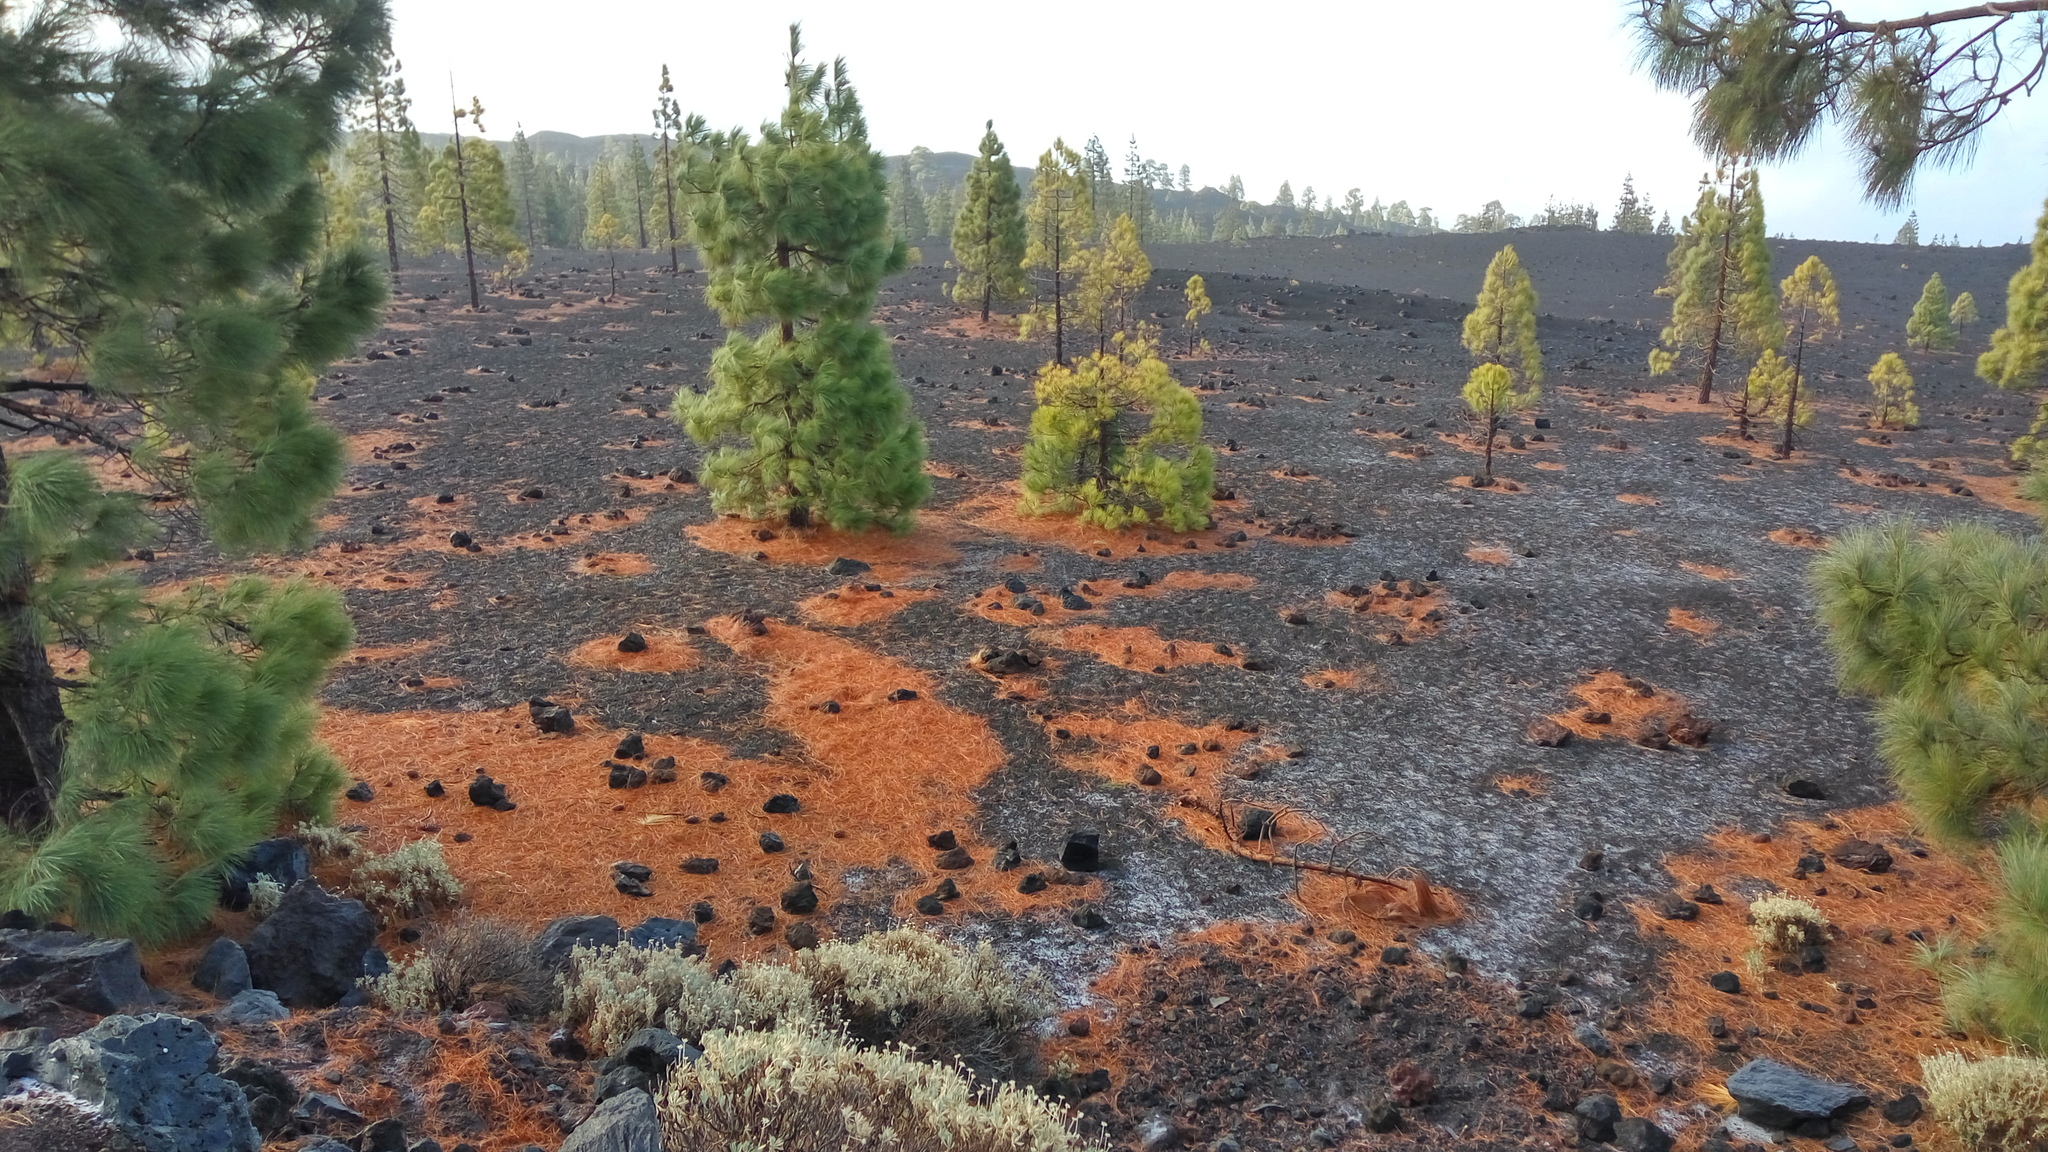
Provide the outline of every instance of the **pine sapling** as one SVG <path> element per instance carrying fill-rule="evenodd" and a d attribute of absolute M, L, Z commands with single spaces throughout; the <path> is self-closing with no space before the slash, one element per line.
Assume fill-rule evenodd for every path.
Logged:
<path fill-rule="evenodd" d="M 1914 381 L 1903 359 L 1896 352 L 1885 352 L 1868 374 L 1873 396 L 1872 426 L 1877 428 L 1909 430 L 1918 424 L 1920 414 L 1914 399 Z"/>
<path fill-rule="evenodd" d="M 1799 407 L 1803 382 L 1803 355 L 1807 344 L 1840 333 L 1839 294 L 1831 273 L 1817 256 L 1809 256 L 1780 286 L 1793 357 L 1783 413 L 1783 432 L 1778 454 L 1780 459 L 1790 459 L 1793 449 L 1793 429 L 1810 421 L 1811 413 Z"/>
<path fill-rule="evenodd" d="M 1205 282 L 1201 274 L 1192 274 L 1186 282 L 1184 289 L 1184 301 L 1187 307 L 1184 317 L 1184 324 L 1188 333 L 1188 354 L 1192 357 L 1198 350 L 1207 350 L 1208 342 L 1200 337 L 1201 318 L 1213 312 L 1213 305 L 1207 292 Z"/>
<path fill-rule="evenodd" d="M 1909 345 L 1920 350 L 1948 351 L 1955 349 L 1956 335 L 1950 318 L 1951 306 L 1945 287 L 1939 274 L 1935 272 L 1927 281 L 1906 326 Z"/>
<path fill-rule="evenodd" d="M 1463 388 L 1462 397 L 1469 410 L 1482 426 L 1484 460 L 1482 473 L 1473 480 L 1473 487 L 1488 487 L 1494 483 L 1491 467 L 1494 445 L 1500 426 L 1509 414 L 1532 406 L 1538 398 L 1538 390 L 1533 384 L 1521 391 L 1516 391 L 1513 375 L 1506 366 L 1496 363 L 1485 363 L 1475 367 Z"/>

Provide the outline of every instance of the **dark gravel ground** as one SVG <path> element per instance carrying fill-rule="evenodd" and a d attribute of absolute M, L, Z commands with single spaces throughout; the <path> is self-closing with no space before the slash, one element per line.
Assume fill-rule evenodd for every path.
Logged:
<path fill-rule="evenodd" d="M 1174 324 L 1185 268 L 1208 278 L 1216 358 L 1179 361 L 1182 381 L 1202 390 L 1209 440 L 1219 446 L 1220 529 L 1252 531 L 1245 547 L 1177 552 L 1157 566 L 1250 575 L 1254 588 L 1111 600 L 1089 615 L 1257 655 L 1270 671 L 1204 664 L 1156 674 L 1069 654 L 1046 708 L 1099 714 L 1130 700 L 1195 725 L 1236 716 L 1308 751 L 1234 787 L 1246 797 L 1312 812 L 1371 869 L 1418 868 L 1462 897 L 1469 915 L 1417 939 L 1426 950 L 1469 956 L 1475 973 L 1562 986 L 1590 1012 L 1630 999 L 1655 959 L 1621 914 L 1588 924 L 1571 911 L 1588 889 L 1615 903 L 1668 888 L 1658 860 L 1721 825 L 1765 828 L 1782 817 L 1888 798 L 1863 705 L 1838 697 L 1803 575 L 1815 552 L 1769 538 L 1779 528 L 1831 535 L 1889 511 L 2027 525 L 1992 502 L 2009 480 L 2001 447 L 2029 421 L 2028 405 L 1976 382 L 1969 371 L 2024 251 L 1780 243 L 1779 275 L 1816 250 L 1843 281 L 1848 338 L 1810 354 L 1821 413 L 1788 465 L 1701 440 L 1728 428 L 1723 409 L 1661 399 L 1686 390 L 1642 368 L 1665 302 L 1652 297 L 1667 241 L 1540 230 L 1500 237 L 1353 238 L 1162 250 L 1139 312 Z M 700 300 L 701 278 L 632 267 L 615 308 L 591 302 L 609 278 L 583 255 L 543 254 L 526 282 L 538 298 L 494 297 L 478 316 L 456 309 L 459 279 L 450 265 L 409 272 L 390 327 L 319 384 L 323 410 L 347 432 L 413 444 L 356 464 L 320 551 L 285 568 L 337 573 L 366 647 L 446 640 L 412 658 L 344 666 L 328 701 L 357 710 L 501 708 L 533 695 L 573 696 L 602 725 L 705 736 L 752 757 L 782 750 L 791 738 L 759 721 L 760 674 L 711 644 L 702 669 L 665 676 L 610 675 L 566 663 L 575 644 L 637 624 L 677 628 L 751 607 L 779 617 L 842 579 L 695 547 L 681 532 L 712 517 L 702 491 L 622 478 L 698 463 L 666 413 L 673 388 L 700 386 L 720 329 Z M 943 593 L 849 634 L 938 678 L 946 704 L 984 716 L 1010 756 L 978 798 L 988 840 L 1018 837 L 1027 856 L 1054 857 L 1066 829 L 1085 823 L 1105 830 L 1110 940 L 1138 944 L 1225 918 L 1298 918 L 1281 900 L 1291 877 L 1199 847 L 1155 795 L 1061 767 L 1030 704 L 993 697 L 965 663 L 980 646 L 1029 638 L 964 610 L 1020 543 L 989 533 L 964 540 L 960 563 L 918 578 Z M 931 444 L 936 510 L 1000 497 L 1030 414 L 1027 371 L 1047 349 L 946 332 L 945 273 L 927 265 L 891 282 L 880 311 Z M 1545 300 L 1546 442 L 1496 460 L 1521 492 L 1458 488 L 1477 458 L 1438 436 L 1462 434 L 1456 395 L 1469 364 L 1456 338 L 1487 258 L 1502 241 L 1516 243 Z M 1536 749 L 1523 739 L 1529 720 L 1577 706 L 1569 688 L 1609 668 L 1677 693 L 1717 727 L 1707 748 L 1658 751 L 1612 740 Z M 1976 293 L 1986 319 L 1959 354 L 1911 354 L 1925 426 L 1886 445 L 1860 442 L 1866 367 L 1893 346 L 1928 269 Z M 1434 571 L 1455 610 L 1435 634 L 1390 646 L 1383 621 L 1324 604 L 1331 589 Z M 1024 918 L 975 929 L 1054 971 L 1070 996 L 1103 964 L 1103 938 Z M 1048 547 L 1034 586 L 1121 579 L 1141 564 Z M 654 571 L 624 579 L 568 576 L 569 556 L 598 549 L 646 555 Z M 1304 546 L 1260 537 L 1262 530 L 1303 517 L 1358 533 L 1343 545 Z M 1317 669 L 1359 670 L 1371 691 L 1323 690 L 1303 680 Z M 212 570 L 212 557 L 167 553 L 155 566 L 168 579 Z M 1720 625 L 1706 638 L 1670 626 L 1674 607 Z M 1820 782 L 1827 800 L 1794 800 L 1781 785 L 1794 775 Z M 1903 489 L 1863 484 L 1850 472 L 1905 476 Z M 448 548 L 452 528 L 473 533 L 483 553 Z M 1474 547 L 1500 547 L 1507 565 L 1467 558 Z M 1506 775 L 1537 777 L 1540 789 L 1503 790 Z M 1606 853 L 1600 872 L 1577 866 L 1592 849 Z"/>

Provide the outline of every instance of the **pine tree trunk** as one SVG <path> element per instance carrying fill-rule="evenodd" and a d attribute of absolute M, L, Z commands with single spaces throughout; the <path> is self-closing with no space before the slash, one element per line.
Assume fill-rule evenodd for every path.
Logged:
<path fill-rule="evenodd" d="M 1788 394 L 1782 444 L 1780 448 L 1780 458 L 1790 460 L 1792 453 L 1792 445 L 1803 359 L 1804 333 L 1804 319 L 1802 315 L 1795 346 L 1794 368 Z"/>
<path fill-rule="evenodd" d="M 454 134 L 457 186 L 469 290 L 472 311 L 480 311 L 480 298 L 478 289 L 474 257 L 472 235 L 466 191 L 466 174 L 463 160 L 458 119 Z"/>
<path fill-rule="evenodd" d="M 32 576 L 24 559 L 16 555 L 0 562 L 0 819 L 17 832 L 31 830 L 46 823 L 57 787 L 64 750 L 62 702 L 55 675 L 48 661 L 30 599 Z M 0 455 L 0 524 L 4 524 L 9 497 L 10 477 L 4 455 Z"/>
<path fill-rule="evenodd" d="M 1053 262 L 1053 279 L 1055 314 L 1055 362 L 1063 365 L 1067 362 L 1064 353 L 1064 325 L 1062 291 L 1062 279 L 1064 256 L 1062 244 L 1060 213 L 1055 202 L 1054 238 L 1052 254 Z"/>
<path fill-rule="evenodd" d="M 666 129 L 663 135 L 663 169 L 666 200 L 666 218 L 671 258 L 670 271 L 672 278 L 679 274 L 678 236 L 676 222 L 673 164 L 670 153 Z"/>
<path fill-rule="evenodd" d="M 1498 422 L 1498 418 L 1489 416 L 1487 424 L 1487 433 L 1484 450 L 1484 459 L 1483 468 L 1485 477 L 1490 483 L 1492 478 L 1491 471 L 1491 463 Z"/>
<path fill-rule="evenodd" d="M 786 522 L 789 527 L 799 529 L 811 527 L 811 511 L 807 505 L 798 503 L 791 506 L 786 515 Z M 777 260 L 780 267 L 786 269 L 791 266 L 791 250 L 786 241 L 779 240 L 777 244 Z M 781 322 L 779 333 L 781 343 L 785 345 L 795 342 L 794 321 L 786 319 Z M 794 497 L 798 494 L 792 490 L 790 494 Z"/>
<path fill-rule="evenodd" d="M 390 162 L 387 150 L 387 138 L 380 95 L 376 108 L 376 135 L 387 245 L 389 269 L 395 286 L 400 269 L 395 207 L 390 178 Z"/>
<path fill-rule="evenodd" d="M 1720 350 L 1727 307 L 1727 280 L 1733 235 L 1737 224 L 1732 180 L 1728 209 L 1724 226 L 1723 246 L 1718 268 L 1714 320 L 1697 400 L 1701 404 L 1709 404 Z"/>

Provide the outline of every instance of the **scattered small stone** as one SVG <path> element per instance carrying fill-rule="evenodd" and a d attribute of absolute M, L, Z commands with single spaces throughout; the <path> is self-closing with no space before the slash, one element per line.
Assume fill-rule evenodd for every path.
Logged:
<path fill-rule="evenodd" d="M 1724 899 L 1712 885 L 1704 883 L 1697 887 L 1691 895 L 1691 899 L 1697 903 L 1705 905 L 1720 905 L 1724 903 Z"/>
<path fill-rule="evenodd" d="M 1034 894 L 1046 890 L 1049 885 L 1045 876 L 1041 873 L 1031 871 L 1020 881 L 1017 891 L 1022 894 Z"/>
<path fill-rule="evenodd" d="M 719 869 L 719 859 L 708 857 L 690 857 L 682 860 L 680 867 L 684 873 L 694 875 L 706 875 L 715 874 Z"/>
<path fill-rule="evenodd" d="M 643 734 L 635 732 L 628 735 L 619 742 L 613 755 L 621 759 L 643 759 L 646 755 Z"/>
<path fill-rule="evenodd" d="M 1547 717 L 1543 717 L 1531 722 L 1526 730 L 1525 737 L 1529 743 L 1541 747 L 1564 747 L 1572 740 L 1572 732 L 1557 722 Z"/>
<path fill-rule="evenodd" d="M 1383 948 L 1380 958 L 1381 963 L 1390 966 L 1407 966 L 1410 962 L 1410 949 L 1403 946 L 1396 945 Z"/>
<path fill-rule="evenodd" d="M 955 847 L 938 855 L 934 861 L 934 866 L 941 870 L 954 871 L 960 870 L 973 866 L 974 860 L 964 847 Z"/>
<path fill-rule="evenodd" d="M 436 779 L 431 781 L 423 788 L 424 794 L 431 798 L 440 798 L 446 795 L 446 788 L 440 780 Z"/>
<path fill-rule="evenodd" d="M 763 805 L 763 811 L 769 814 L 793 814 L 798 812 L 801 807 L 800 801 L 793 795 L 783 793 L 771 796 Z"/>
<path fill-rule="evenodd" d="M 368 781 L 358 780 L 344 793 L 345 797 L 353 802 L 366 803 L 374 799 L 374 789 Z"/>
<path fill-rule="evenodd" d="M 818 898 L 813 884 L 807 880 L 798 882 L 785 889 L 780 898 L 782 910 L 793 915 L 807 915 L 815 912 L 818 906 Z"/>
<path fill-rule="evenodd" d="M 1709 976 L 1709 984 L 1717 991 L 1731 995 L 1740 994 L 1742 986 L 1738 974 L 1725 970 Z"/>
<path fill-rule="evenodd" d="M 728 776 L 715 771 L 700 772 L 700 787 L 706 794 L 714 794 L 723 789 L 729 782 Z"/>
<path fill-rule="evenodd" d="M 656 784 L 671 784 L 676 782 L 678 778 L 677 766 L 674 757 L 664 756 L 653 761 L 648 769 L 650 781 Z"/>
<path fill-rule="evenodd" d="M 773 930 L 777 918 L 773 909 L 765 905 L 758 905 L 749 910 L 747 921 L 749 935 L 764 935 Z"/>
<path fill-rule="evenodd" d="M 1069 836 L 1062 850 L 1061 864 L 1064 868 L 1077 872 L 1094 872 L 1101 869 L 1099 833 L 1087 832 L 1075 832 Z"/>
<path fill-rule="evenodd" d="M 624 653 L 639 653 L 647 650 L 648 644 L 643 634 L 636 632 L 627 632 L 617 644 L 617 650 Z"/>
<path fill-rule="evenodd" d="M 1076 926 L 1085 930 L 1097 931 L 1109 928 L 1109 922 L 1091 905 L 1082 905 L 1074 910 L 1070 917 L 1071 922 Z"/>
<path fill-rule="evenodd" d="M 1890 870 L 1894 859 L 1884 846 L 1853 837 L 1837 845 L 1828 852 L 1829 858 L 1842 867 L 1873 874 L 1882 874 Z"/>
<path fill-rule="evenodd" d="M 781 852 L 786 849 L 786 844 L 780 835 L 771 831 L 766 831 L 760 834 L 759 842 L 762 852 L 771 854 Z"/>
<path fill-rule="evenodd" d="M 1826 793 L 1819 784 L 1807 778 L 1794 778 L 1786 780 L 1783 786 L 1786 793 L 1794 798 L 1814 800 L 1823 800 L 1827 798 Z"/>
<path fill-rule="evenodd" d="M 958 847 L 957 837 L 954 831 L 946 830 L 927 836 L 927 846 L 936 851 L 949 851 Z"/>
<path fill-rule="evenodd" d="M 922 915 L 933 917 L 944 915 L 946 911 L 944 903 L 934 895 L 926 895 L 918 898 L 915 902 L 915 910 Z"/>
<path fill-rule="evenodd" d="M 919 693 L 915 690 L 904 688 L 899 688 L 890 692 L 885 699 L 891 702 L 902 702 L 913 701 L 919 699 Z"/>

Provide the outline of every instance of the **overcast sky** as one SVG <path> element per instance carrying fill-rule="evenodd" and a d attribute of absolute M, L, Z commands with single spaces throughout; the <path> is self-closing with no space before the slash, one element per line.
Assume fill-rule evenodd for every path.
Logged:
<path fill-rule="evenodd" d="M 1624 175 L 1676 220 L 1691 202 L 1706 160 L 1689 141 L 1686 101 L 1658 91 L 1635 69 L 1623 0 L 1466 0 L 1456 5 L 1371 0 L 1293 7 L 1104 3 L 1048 9 L 928 2 L 691 4 L 668 0 L 392 0 L 396 40 L 422 129 L 444 131 L 450 71 L 462 102 L 482 97 L 490 137 L 507 138 L 515 125 L 589 135 L 647 131 L 662 63 L 671 66 L 680 103 L 718 126 L 755 125 L 776 111 L 787 23 L 801 20 L 812 59 L 847 58 L 878 148 L 972 151 L 989 117 L 1018 163 L 1028 165 L 1059 135 L 1076 147 L 1099 134 L 1119 168 L 1133 134 L 1147 158 L 1190 167 L 1197 187 L 1242 175 L 1250 198 L 1268 202 L 1280 183 L 1432 207 L 1445 222 L 1494 198 L 1525 216 L 1551 200 L 1596 203 L 1606 225 Z M 1908 209 L 1918 209 L 1922 233 L 1995 244 L 2029 237 L 2048 190 L 2048 91 L 2007 111 L 1965 169 L 1924 172 L 1909 206 L 1887 214 L 1860 202 L 1854 165 L 1831 133 L 1797 162 L 1765 172 L 1770 231 L 1816 239 L 1890 240 Z M 1920 9 L 1894 0 L 1856 0 L 1856 16 L 1902 15 Z"/>

